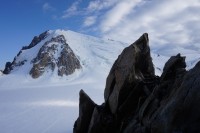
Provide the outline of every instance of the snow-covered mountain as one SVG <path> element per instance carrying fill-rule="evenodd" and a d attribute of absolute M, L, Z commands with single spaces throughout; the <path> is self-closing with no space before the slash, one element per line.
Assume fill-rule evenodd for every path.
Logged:
<path fill-rule="evenodd" d="M 20 133 L 24 132 L 29 133 L 53 133 L 57 132 L 66 133 L 71 133 L 73 128 L 73 124 L 78 115 L 78 94 L 80 89 L 84 89 L 95 102 L 100 104 L 103 100 L 103 94 L 106 78 L 112 65 L 123 49 L 130 44 L 120 42 L 109 39 L 102 39 L 70 31 L 60 30 L 50 30 L 35 37 L 29 45 L 22 48 L 12 62 L 8 63 L 6 68 L 4 71 L 4 75 L 0 76 L 0 128 L 2 133 Z M 185 48 L 180 46 L 168 47 L 170 46 L 159 46 L 159 49 L 155 47 L 151 49 L 152 53 L 151 54 L 156 70 L 156 74 L 160 75 L 165 62 L 169 59 L 170 56 L 180 53 L 186 57 L 187 67 L 188 69 L 194 66 L 200 57 L 200 50 L 198 49 Z M 151 46 L 151 37 L 150 39 L 150 48 Z"/>
<path fill-rule="evenodd" d="M 81 71 L 81 73 L 85 72 L 89 70 L 88 72 L 96 71 L 101 65 L 103 68 L 107 66 L 111 66 L 113 62 L 124 47 L 127 46 L 125 43 L 97 38 L 77 33 L 72 31 L 56 30 L 54 31 L 47 31 L 35 37 L 32 41 L 29 46 L 23 47 L 14 59 L 12 63 L 8 62 L 4 71 L 5 74 L 11 74 L 26 75 L 27 77 L 29 73 L 31 77 L 36 78 L 48 75 L 49 76 L 65 76 L 73 74 L 76 71 Z"/>
<path fill-rule="evenodd" d="M 7 63 L 7 72 L 10 74 L 5 74 L 0 77 L 0 128 L 3 133 L 47 133 L 72 133 L 73 128 L 73 124 L 78 115 L 78 102 L 79 96 L 78 96 L 80 89 L 83 89 L 90 94 L 92 98 L 94 98 L 96 103 L 101 103 L 103 99 L 103 92 L 107 75 L 108 75 L 110 68 L 115 60 L 127 44 L 106 39 L 101 39 L 81 34 L 72 31 L 57 30 L 45 32 L 34 38 L 30 45 L 23 47 L 12 63 Z M 80 62 L 80 67 L 78 67 L 71 73 L 67 77 L 65 74 L 59 76 L 59 70 L 62 70 L 66 64 L 68 60 L 62 61 L 65 56 L 67 60 L 69 55 L 71 59 L 79 60 L 74 63 Z M 38 63 L 40 64 L 38 68 L 41 68 L 36 72 L 41 72 L 39 78 L 33 78 L 31 72 Z M 63 55 L 62 51 L 66 51 L 67 55 Z M 46 61 L 45 58 L 49 58 Z"/>
<path fill-rule="evenodd" d="M 32 41 L 28 46 L 23 46 L 12 62 L 7 62 L 6 67 L 4 71 L 5 74 L 19 74 L 28 76 L 28 74 L 33 78 L 46 77 L 46 76 L 50 77 L 58 75 L 59 76 L 65 76 L 73 74 L 76 71 L 84 71 L 89 68 L 91 73 L 95 67 L 104 65 L 111 66 L 113 62 L 122 49 L 126 46 L 128 46 L 128 44 L 116 41 L 103 39 L 98 38 L 82 34 L 77 33 L 72 31 L 56 30 L 51 30 L 43 33 L 38 36 L 35 36 Z M 185 56 L 187 56 L 186 60 L 188 67 L 188 69 L 194 66 L 199 59 L 199 53 L 200 53 L 198 48 L 193 49 L 189 47 L 187 48 L 182 47 L 178 46 L 171 47 L 171 46 L 160 46 L 157 48 L 153 46 L 152 52 L 152 56 L 153 60 L 156 70 L 156 74 L 160 76 L 164 63 L 161 62 L 166 62 L 170 56 L 180 53 Z M 94 67 L 92 66 L 97 65 Z"/>

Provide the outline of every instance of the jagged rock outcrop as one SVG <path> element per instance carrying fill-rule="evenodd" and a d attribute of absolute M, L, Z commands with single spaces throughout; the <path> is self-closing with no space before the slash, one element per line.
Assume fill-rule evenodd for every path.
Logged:
<path fill-rule="evenodd" d="M 162 75 L 159 77 L 154 75 L 154 69 L 150 53 L 150 49 L 148 43 L 148 34 L 145 33 L 135 42 L 124 50 L 115 62 L 107 78 L 105 91 L 104 94 L 105 102 L 101 105 L 93 104 L 89 111 L 84 111 L 86 114 L 79 114 L 79 116 L 74 127 L 74 133 L 148 133 L 195 133 L 200 132 L 200 101 L 200 62 L 192 69 L 190 71 L 186 71 L 185 57 L 183 57 L 179 54 L 170 58 L 165 64 Z M 86 116 L 87 115 L 87 124 L 80 121 L 77 127 L 77 123 L 82 116 Z M 80 110 L 86 103 L 80 97 Z"/>
<path fill-rule="evenodd" d="M 24 65 L 24 63 L 28 60 L 23 60 L 19 62 L 15 60 L 18 58 L 16 57 L 19 57 L 23 50 L 31 49 L 31 48 L 35 46 L 43 40 L 48 36 L 48 31 L 46 31 L 44 32 L 38 36 L 35 36 L 31 42 L 28 46 L 23 46 L 22 48 L 14 59 L 13 62 L 7 62 L 5 66 L 5 68 L 3 72 L 4 74 L 8 74 L 16 67 L 18 67 Z"/>
<path fill-rule="evenodd" d="M 123 103 L 130 93 L 130 92 L 137 84 L 145 79 L 145 77 L 150 77 L 154 76 L 154 69 L 151 56 L 150 55 L 150 50 L 148 42 L 149 42 L 147 33 L 144 33 L 138 40 L 128 47 L 124 49 L 122 53 L 115 62 L 108 76 L 106 84 L 105 93 L 104 95 L 105 101 L 108 101 L 109 107 L 112 113 L 115 114 Z"/>
<path fill-rule="evenodd" d="M 180 66 L 186 65 L 183 63 L 179 63 L 180 65 L 176 72 L 176 77 L 173 83 L 171 88 L 168 88 L 168 92 L 164 99 L 162 100 L 159 108 L 157 109 L 158 111 L 157 115 L 152 122 L 151 127 L 152 132 L 161 132 L 168 133 L 172 132 L 189 133 L 195 133 L 200 132 L 200 113 L 199 115 L 200 107 L 200 89 L 199 91 L 200 85 L 200 62 L 198 62 L 194 68 L 187 72 Z"/>
<path fill-rule="evenodd" d="M 76 122 L 75 125 L 76 128 L 74 128 L 74 132 L 79 133 L 87 132 L 87 131 L 89 127 L 90 122 L 92 115 L 94 109 L 96 104 L 95 104 L 83 90 L 81 90 L 79 95 L 80 95 L 79 111 L 79 117 Z"/>
<path fill-rule="evenodd" d="M 33 66 L 33 67 L 30 72 L 30 74 L 33 78 L 37 78 L 42 75 L 45 71 L 47 69 L 53 71 L 54 71 L 56 66 L 57 66 L 58 70 L 58 74 L 59 76 L 68 75 L 72 74 L 76 69 L 80 69 L 81 67 L 79 60 L 77 58 L 72 50 L 66 42 L 65 38 L 63 35 L 59 35 L 59 36 L 54 37 L 50 40 L 45 43 L 40 49 L 37 55 L 37 57 L 32 60 Z"/>
<path fill-rule="evenodd" d="M 12 63 L 10 62 L 6 62 L 5 68 L 3 72 L 5 74 L 9 74 L 12 69 Z"/>
<path fill-rule="evenodd" d="M 8 74 L 13 70 L 18 67 L 20 67 L 24 65 L 25 64 L 31 64 L 32 66 L 30 69 L 29 73 L 32 77 L 33 78 L 37 78 L 44 74 L 46 72 L 56 72 L 58 76 L 70 75 L 70 74 L 74 73 L 76 69 L 80 69 L 81 65 L 79 60 L 76 56 L 73 51 L 66 42 L 64 35 L 59 35 L 59 34 L 49 36 L 50 32 L 46 31 L 38 36 L 35 36 L 32 41 L 28 46 L 24 46 L 17 55 L 14 59 L 13 62 L 7 62 L 5 68 L 3 72 L 4 74 Z M 33 50 L 39 43 L 39 48 L 37 51 Z M 31 57 L 33 52 L 37 52 L 36 56 Z M 29 55 L 27 51 L 29 51 L 31 55 Z M 50 37 L 47 39 L 45 38 Z"/>
<path fill-rule="evenodd" d="M 35 36 L 31 42 L 28 46 L 24 46 L 23 45 L 22 50 L 30 49 L 39 43 L 43 40 L 48 36 L 48 31 L 46 31 L 44 32 L 38 36 Z"/>
<path fill-rule="evenodd" d="M 166 132 L 166 129 L 160 127 L 162 126 L 156 126 L 162 130 L 159 132 L 157 131 L 153 128 L 155 123 L 153 123 L 158 121 L 157 119 L 160 113 L 161 115 L 162 113 L 162 109 L 165 108 L 166 104 L 174 100 L 173 94 L 174 94 L 177 88 L 181 85 L 183 76 L 185 75 L 186 71 L 185 69 L 186 65 L 185 61 L 185 57 L 181 57 L 179 53 L 178 55 L 174 56 L 171 57 L 167 62 L 163 70 L 163 74 L 162 74 L 160 79 L 160 83 L 155 86 L 153 91 L 145 100 L 145 101 L 140 108 L 138 112 L 127 126 L 124 130 L 125 133 L 130 133 L 134 132 L 139 133 L 155 133 L 153 132 L 158 133 L 162 132 L 170 133 L 173 131 L 167 132 Z M 165 117 L 167 116 L 162 116 L 162 120 L 169 118 L 175 117 L 173 115 L 166 118 Z M 133 123 L 134 120 L 134 125 Z"/>

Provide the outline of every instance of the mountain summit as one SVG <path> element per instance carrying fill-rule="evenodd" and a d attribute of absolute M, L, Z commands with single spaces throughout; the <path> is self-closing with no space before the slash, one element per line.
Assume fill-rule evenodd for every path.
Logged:
<path fill-rule="evenodd" d="M 81 69 L 81 65 L 80 62 L 77 57 L 67 43 L 64 35 L 54 35 L 52 36 L 52 31 L 46 31 L 33 39 L 29 46 L 22 47 L 22 48 L 16 57 L 15 57 L 13 62 L 11 63 L 8 62 L 4 71 L 5 74 L 9 74 L 12 71 L 24 65 L 31 64 L 32 66 L 29 73 L 33 78 L 37 78 L 41 76 L 44 72 L 53 71 L 51 72 L 57 71 L 56 73 L 60 76 L 73 74 L 72 73 L 77 69 Z M 34 50 L 37 45 L 39 47 L 38 52 Z M 35 56 L 30 56 L 34 54 L 31 52 L 37 53 L 37 55 Z M 27 51 L 32 51 L 28 54 Z M 29 54 L 29 56 L 26 55 Z"/>
<path fill-rule="evenodd" d="M 114 61 L 118 55 L 128 44 L 116 41 L 109 39 L 104 39 L 82 34 L 68 30 L 50 30 L 46 31 L 39 35 L 34 37 L 30 44 L 28 46 L 24 46 L 17 55 L 12 62 L 7 62 L 3 73 L 6 74 L 19 73 L 17 74 L 30 75 L 33 79 L 38 78 L 44 76 L 50 77 L 55 76 L 62 77 L 71 75 L 76 72 L 83 72 L 81 73 L 89 75 L 92 73 L 97 76 L 100 71 L 98 70 L 104 69 L 104 71 L 101 71 L 100 75 L 104 75 L 101 73 L 108 73 L 109 69 Z M 166 62 L 169 58 L 171 56 L 177 53 L 181 53 L 183 56 L 187 56 L 186 61 L 187 65 L 187 69 L 192 68 L 199 60 L 199 54 L 198 50 L 194 49 L 190 49 L 178 46 L 174 47 L 166 46 L 162 46 L 158 45 L 158 47 L 154 47 L 151 49 L 151 53 L 155 67 L 155 71 L 156 75 L 160 75 L 164 66 L 164 62 Z"/>
<path fill-rule="evenodd" d="M 117 54 L 118 54 L 123 47 L 124 43 L 117 42 L 117 41 L 102 39 L 82 34 L 77 33 L 72 31 L 58 30 L 50 30 L 44 32 L 38 36 L 35 36 L 31 42 L 28 46 L 23 46 L 19 53 L 17 55 L 12 62 L 7 62 L 5 68 L 3 72 L 4 74 L 19 73 L 29 74 L 33 78 L 38 78 L 46 74 L 51 74 L 59 76 L 67 76 L 72 74 L 77 71 L 79 71 L 86 67 L 94 67 L 94 65 L 102 64 L 106 65 L 107 63 L 112 64 L 112 60 L 110 60 L 110 56 L 114 60 L 113 56 L 113 52 Z M 115 51 L 120 51 L 118 52 L 114 52 Z"/>
<path fill-rule="evenodd" d="M 78 92 L 83 89 L 80 93 L 80 105 L 83 110 L 80 110 L 80 119 L 81 123 L 87 126 L 91 119 L 85 119 L 85 116 L 91 116 L 94 105 L 103 103 L 106 99 L 108 109 L 112 109 L 112 112 L 119 114 L 118 109 L 124 114 L 129 115 L 126 111 L 126 107 L 130 107 L 130 103 L 136 105 L 131 107 L 140 107 L 146 98 L 149 99 L 141 109 L 143 110 L 137 118 L 141 124 L 133 121 L 133 126 L 140 127 L 142 126 L 149 127 L 145 120 L 154 117 L 153 110 L 158 108 L 157 103 L 165 103 L 160 107 L 172 107 L 165 105 L 170 102 L 164 102 L 172 94 L 176 96 L 184 94 L 184 92 L 192 92 L 191 96 L 198 94 L 197 91 L 190 91 L 180 88 L 171 88 L 170 83 L 175 82 L 181 83 L 178 79 L 184 77 L 179 75 L 182 71 L 169 72 L 175 68 L 173 64 L 179 61 L 179 55 L 172 58 L 172 62 L 169 62 L 164 68 L 164 63 L 173 55 L 179 53 L 183 56 L 186 56 L 186 70 L 192 68 L 200 59 L 199 49 L 187 48 L 177 46 L 171 47 L 167 45 L 163 46 L 156 44 L 152 44 L 157 47 L 152 47 L 151 38 L 152 34 L 144 34 L 142 40 L 147 43 L 149 39 L 149 44 L 151 51 L 148 50 L 147 45 L 140 45 L 139 40 L 137 45 L 131 45 L 123 55 L 118 57 L 124 48 L 129 46 L 128 44 L 108 39 L 98 38 L 70 31 L 58 30 L 51 30 L 33 38 L 30 44 L 23 48 L 15 58 L 13 62 L 7 63 L 5 72 L 10 73 L 0 76 L 0 112 L 2 115 L 0 120 L 1 126 L 1 132 L 6 133 L 13 133 L 13 130 L 19 133 L 23 132 L 30 133 L 46 132 L 50 133 L 61 132 L 72 133 L 74 122 L 79 114 L 78 107 Z M 65 66 L 68 62 L 67 58 L 63 58 L 64 62 L 60 63 L 62 51 L 68 52 L 69 56 L 74 56 L 72 64 L 76 65 L 78 59 L 81 68 L 76 68 L 74 72 L 67 76 L 60 66 Z M 147 98 L 152 91 L 151 76 L 154 72 L 152 66 L 155 68 L 155 75 L 161 75 L 163 72 L 162 80 L 166 81 L 163 87 L 167 88 L 155 90 L 153 94 L 158 94 L 158 100 L 152 97 Z M 93 114 L 102 113 L 105 117 L 93 117 L 94 122 L 97 120 L 103 120 L 102 125 L 112 128 L 113 116 L 102 112 L 102 108 L 96 108 Z M 159 125 L 160 129 L 164 129 L 165 121 L 157 121 Z M 35 74 L 39 73 L 38 78 L 32 78 L 34 69 L 36 69 Z M 122 129 L 126 126 L 128 121 L 124 121 L 121 125 Z M 81 113 L 88 109 L 88 104 L 92 109 L 86 113 Z M 192 119 L 185 116 L 185 120 L 179 119 L 184 122 Z M 151 52 L 152 62 L 148 62 L 150 58 L 148 52 Z M 164 112 L 167 120 L 171 120 L 167 113 Z M 141 86 L 142 80 L 149 86 Z M 135 40 L 135 35 L 129 35 Z M 106 93 L 103 92 L 106 84 Z M 117 60 L 113 68 L 112 66 L 117 58 Z M 63 71 L 63 76 L 58 73 Z M 173 80 L 167 81 L 172 76 Z M 111 66 L 113 70 L 109 73 Z M 130 97 L 127 95 L 134 95 L 134 97 Z M 186 80 L 192 75 L 188 75 Z M 83 103 L 89 101 L 87 105 Z M 116 116 L 120 119 L 120 114 Z M 132 89 L 133 85 L 137 88 Z M 121 128 L 118 125 L 116 129 Z M 109 77 L 107 81 L 105 77 Z M 71 49 L 74 54 L 71 54 Z M 188 89 L 192 88 L 189 85 Z M 95 101 L 90 101 L 90 98 Z M 128 101 L 132 102 L 126 102 L 127 97 Z M 77 126 L 80 125 L 77 121 Z M 175 112 L 173 109 L 171 113 Z M 200 66 L 198 64 L 196 68 Z M 136 63 L 139 65 L 134 65 Z M 102 128 L 98 131 L 100 132 Z"/>
<path fill-rule="evenodd" d="M 80 69 L 81 67 L 80 62 L 77 58 L 73 51 L 66 42 L 65 38 L 63 35 L 59 35 L 55 37 L 54 37 L 50 40 L 44 43 L 44 44 L 40 49 L 36 57 L 31 61 L 33 64 L 33 66 L 30 72 L 30 74 L 33 78 L 37 78 L 42 75 L 45 72 L 46 68 L 48 72 L 49 68 L 51 71 L 54 71 L 57 66 L 57 72 L 59 76 L 68 75 L 72 74 L 75 70 L 76 69 Z"/>

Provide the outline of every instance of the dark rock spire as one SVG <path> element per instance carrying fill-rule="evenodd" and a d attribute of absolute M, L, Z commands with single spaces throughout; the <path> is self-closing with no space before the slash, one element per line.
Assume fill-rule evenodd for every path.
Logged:
<path fill-rule="evenodd" d="M 102 105 L 95 105 L 92 101 L 92 108 L 87 108 L 91 111 L 84 111 L 86 115 L 81 114 L 75 124 L 74 129 L 74 133 L 147 133 L 196 133 L 200 132 L 200 83 L 200 62 L 198 62 L 194 68 L 189 71 L 186 71 L 185 57 L 183 57 L 179 54 L 170 58 L 165 65 L 161 77 L 155 76 L 154 73 L 154 69 L 150 53 L 148 34 L 145 33 L 135 42 L 123 50 L 123 51 L 113 65 L 107 79 L 104 95 L 105 100 Z M 88 102 L 80 99 L 80 110 L 82 110 Z M 83 115 L 86 121 L 87 119 L 87 124 L 79 120 Z M 76 126 L 78 122 L 80 126 Z"/>

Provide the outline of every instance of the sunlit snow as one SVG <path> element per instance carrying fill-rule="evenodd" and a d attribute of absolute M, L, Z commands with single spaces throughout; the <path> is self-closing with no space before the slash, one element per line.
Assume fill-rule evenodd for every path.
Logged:
<path fill-rule="evenodd" d="M 22 54 L 17 59 L 17 61 L 26 60 L 28 61 L 22 66 L 15 69 L 8 75 L 0 75 L 0 133 L 72 133 L 73 129 L 73 125 L 78 116 L 79 92 L 82 88 L 97 104 L 103 103 L 103 98 L 106 79 L 112 65 L 122 51 L 128 44 L 123 43 L 107 39 L 101 39 L 77 33 L 72 31 L 57 30 L 55 31 L 49 31 L 50 34 L 47 38 L 31 49 L 22 51 Z M 39 50 L 44 43 L 57 35 L 64 35 L 67 42 L 80 61 L 83 69 L 78 70 L 73 74 L 69 76 L 65 76 L 61 77 L 57 76 L 56 71 L 52 72 L 52 71 L 47 72 L 41 77 L 37 79 L 32 79 L 29 73 L 32 66 L 31 61 L 37 54 Z M 152 53 L 151 53 L 156 70 L 156 74 L 160 75 L 165 62 L 168 60 L 171 55 L 175 55 L 180 52 L 187 57 L 186 59 L 188 69 L 195 65 L 195 63 L 199 60 L 200 56 L 199 51 L 194 49 L 192 50 L 186 49 L 179 47 L 172 48 L 162 47 L 158 47 L 161 49 L 152 49 Z"/>

